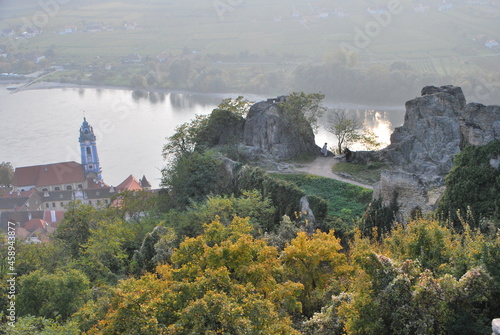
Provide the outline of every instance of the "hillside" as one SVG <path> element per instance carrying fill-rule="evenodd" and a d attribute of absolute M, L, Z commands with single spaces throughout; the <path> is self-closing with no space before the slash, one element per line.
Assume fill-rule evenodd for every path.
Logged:
<path fill-rule="evenodd" d="M 165 1 L 151 0 L 146 2 L 116 1 L 73 2 L 52 7 L 30 6 L 28 2 L 8 2 L 2 4 L 2 15 L 0 44 L 18 57 L 31 52 L 46 53 L 45 65 L 65 65 L 68 71 L 52 79 L 148 87 L 185 88 L 202 91 L 234 91 L 278 93 L 295 90 L 318 91 L 316 85 L 332 99 L 352 100 L 364 96 L 357 92 L 351 96 L 331 83 L 331 77 L 355 78 L 371 82 L 366 88 L 381 85 L 393 88 L 393 94 L 384 94 L 385 101 L 400 101 L 410 98 L 411 88 L 400 89 L 404 81 L 418 81 L 417 85 L 454 83 L 477 95 L 482 103 L 497 97 L 498 49 L 487 47 L 485 43 L 498 40 L 500 7 L 494 4 L 479 6 L 463 1 L 453 1 L 450 8 L 443 9 L 433 2 L 422 10 L 414 1 L 397 2 L 398 6 L 388 8 L 382 2 L 370 1 L 303 2 L 294 4 L 284 1 L 225 2 Z M 37 65 L 0 63 L 0 72 L 31 71 Z M 17 38 L 28 22 L 37 33 L 31 38 Z M 305 71 L 317 71 L 318 83 L 302 76 Z M 123 66 L 130 54 L 141 56 Z M 143 76 L 142 80 L 131 82 L 135 75 Z M 177 80 L 178 76 L 191 77 L 188 81 Z M 342 71 L 334 68 L 340 65 L 348 67 Z M 251 80 L 258 76 L 260 84 Z M 179 73 L 172 73 L 175 67 Z"/>

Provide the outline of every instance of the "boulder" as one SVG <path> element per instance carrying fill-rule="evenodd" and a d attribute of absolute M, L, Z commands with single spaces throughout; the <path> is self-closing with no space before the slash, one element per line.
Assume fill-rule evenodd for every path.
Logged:
<path fill-rule="evenodd" d="M 500 334 L 500 319 L 497 318 L 492 320 L 492 331 L 493 331 L 492 335 L 495 335 Z"/>
<path fill-rule="evenodd" d="M 396 128 L 391 136 L 391 145 L 379 151 L 367 151 L 354 153 L 353 160 L 359 163 L 367 163 L 373 161 L 382 161 L 393 167 L 396 172 L 383 172 L 379 184 L 375 186 L 374 196 L 381 197 L 385 203 L 391 202 L 393 191 L 398 191 L 400 197 L 399 202 L 402 209 L 400 214 L 406 217 L 418 206 L 424 213 L 432 209 L 444 190 L 445 177 L 453 166 L 453 157 L 467 145 L 483 145 L 500 138 L 500 106 L 487 106 L 476 103 L 467 104 L 463 93 L 460 87 L 450 86 L 427 86 L 422 89 L 422 96 L 406 102 L 406 112 L 403 126 Z M 494 157 L 490 163 L 495 167 L 498 163 Z M 427 196 L 432 189 L 433 197 Z M 415 191 L 414 197 L 410 194 Z"/>
<path fill-rule="evenodd" d="M 243 131 L 243 145 L 260 149 L 263 154 L 268 154 L 278 160 L 289 160 L 294 158 L 303 154 L 315 154 L 319 152 L 319 147 L 315 144 L 314 133 L 311 127 L 298 129 L 296 123 L 287 115 L 282 111 L 275 99 L 269 99 L 269 100 L 256 103 L 250 109 L 247 115 Z"/>
<path fill-rule="evenodd" d="M 420 175 L 425 182 L 434 181 L 436 176 L 444 176 L 451 168 L 453 164 L 453 156 L 459 152 L 462 144 L 462 139 L 459 115 L 465 101 L 460 88 L 453 88 L 446 86 L 443 90 L 433 87 L 424 87 L 422 97 L 411 100 L 406 103 L 406 111 L 404 125 L 396 129 L 391 136 L 391 144 L 381 152 L 391 164 L 401 167 L 405 171 Z"/>
<path fill-rule="evenodd" d="M 421 96 L 431 95 L 438 93 L 445 93 L 454 96 L 460 103 L 462 108 L 466 105 L 466 100 L 461 88 L 456 86 L 450 85 L 446 86 L 437 87 L 433 86 L 428 86 L 424 87 L 421 91 Z"/>
<path fill-rule="evenodd" d="M 383 170 L 381 173 L 381 180 L 375 185 L 373 197 L 377 199 L 381 198 L 383 206 L 389 206 L 393 198 L 394 192 L 396 192 L 399 209 L 398 215 L 400 220 L 405 220 L 406 218 L 413 217 L 420 213 L 424 213 L 430 211 L 436 204 L 430 202 L 428 192 L 426 187 L 421 179 L 418 175 L 401 171 L 395 171 Z"/>
<path fill-rule="evenodd" d="M 301 211 L 304 215 L 303 219 L 307 221 L 306 230 L 308 230 L 308 232 L 313 233 L 314 229 L 312 228 L 315 227 L 316 223 L 315 215 L 310 207 L 309 201 L 307 197 L 308 196 L 304 196 L 300 199 L 300 203 Z"/>
<path fill-rule="evenodd" d="M 427 186 L 441 186 L 444 182 L 444 178 L 453 166 L 453 158 L 465 145 L 483 145 L 496 139 L 500 139 L 500 106 L 487 106 L 476 103 L 467 104 L 463 93 L 460 87 L 450 86 L 435 87 L 427 86 L 422 89 L 422 96 L 406 102 L 406 111 L 404 125 L 395 129 L 391 137 L 391 145 L 377 152 L 365 152 L 353 155 L 361 162 L 373 160 L 382 160 L 404 171 L 419 175 Z"/>
<path fill-rule="evenodd" d="M 461 112 L 460 116 L 461 122 L 461 132 L 465 144 L 480 146 L 484 145 L 492 141 L 500 138 L 500 106 L 487 106 L 477 103 L 469 103 Z"/>

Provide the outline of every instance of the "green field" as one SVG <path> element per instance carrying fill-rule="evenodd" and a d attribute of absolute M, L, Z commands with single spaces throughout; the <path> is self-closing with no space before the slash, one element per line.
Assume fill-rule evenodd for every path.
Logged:
<path fill-rule="evenodd" d="M 340 52 L 346 48 L 354 51 L 356 61 L 347 65 L 356 70 L 365 71 L 375 64 L 382 64 L 388 68 L 395 62 L 406 64 L 415 75 L 423 77 L 424 84 L 451 83 L 474 87 L 476 79 L 496 83 L 496 75 L 500 73 L 500 49 L 489 49 L 484 46 L 484 40 L 494 39 L 500 41 L 500 7 L 468 5 L 456 2 L 450 11 L 439 11 L 434 3 L 426 13 L 414 12 L 415 1 L 400 0 L 401 9 L 398 13 L 376 15 L 368 13 L 367 8 L 375 3 L 385 7 L 386 1 L 354 1 L 290 2 L 283 0 L 228 1 L 224 0 L 211 1 L 149 0 L 143 2 L 131 1 L 92 1 L 74 0 L 52 12 L 46 12 L 40 5 L 27 0 L 9 1 L 2 5 L 0 31 L 10 28 L 18 29 L 27 22 L 35 22 L 45 15 L 47 21 L 42 25 L 43 33 L 33 38 L 0 37 L 0 45 L 21 54 L 37 51 L 52 50 L 55 56 L 49 59 L 49 65 L 71 64 L 73 69 L 99 62 L 102 68 L 108 64 L 121 71 L 117 65 L 125 55 L 140 54 L 144 60 L 142 64 L 156 60 L 157 55 L 166 50 L 171 58 L 191 58 L 200 63 L 182 76 L 189 77 L 189 83 L 166 81 L 160 86 L 190 89 L 198 89 L 193 82 L 200 79 L 194 74 L 209 66 L 220 76 L 213 80 L 225 81 L 224 87 L 261 93 L 276 87 L 272 80 L 265 78 L 266 84 L 248 83 L 254 78 L 265 77 L 270 71 L 282 81 L 293 76 L 297 66 L 301 64 L 318 64 L 341 60 Z M 34 66 L 3 66 L 0 59 L 0 72 L 29 72 Z M 108 80 L 93 82 L 128 84 L 131 77 L 116 74 Z M 77 25 L 78 33 L 59 34 L 67 25 Z M 86 32 L 88 25 L 101 25 L 100 32 Z M 296 89 L 292 82 L 277 88 L 281 92 L 289 88 Z M 337 11 L 343 11 L 348 16 L 338 17 L 333 14 Z M 319 18 L 320 12 L 328 12 L 330 16 Z M 363 44 L 358 43 L 360 34 L 365 35 Z M 80 77 L 84 77 L 87 70 L 83 67 Z M 318 89 L 324 91 L 329 88 L 324 84 Z M 149 63 L 143 72 L 148 72 L 151 68 Z M 128 30 L 124 28 L 126 24 L 135 28 Z M 319 90 L 309 83 L 308 88 Z"/>
<path fill-rule="evenodd" d="M 359 219 L 364 213 L 368 204 L 372 198 L 372 191 L 356 186 L 331 179 L 307 174 L 272 174 L 276 177 L 294 183 L 308 195 L 315 195 L 324 198 L 328 203 L 328 215 L 334 217 L 342 218 Z"/>
<path fill-rule="evenodd" d="M 321 59 L 327 53 L 336 51 L 340 42 L 353 43 L 357 30 L 366 31 L 369 26 L 377 22 L 375 17 L 367 12 L 368 2 L 324 2 L 321 6 L 316 3 L 301 3 L 293 5 L 286 1 L 254 1 L 232 6 L 227 2 L 221 1 L 225 6 L 216 9 L 217 2 L 173 1 L 151 1 L 140 2 L 118 1 L 108 1 L 90 4 L 80 1 L 74 1 L 60 7 L 56 13 L 46 13 L 49 18 L 48 23 L 43 26 L 44 34 L 28 41 L 30 48 L 44 48 L 55 44 L 61 54 L 88 56 L 113 56 L 136 52 L 152 56 L 164 50 L 180 52 L 184 47 L 206 53 L 236 53 L 246 50 L 253 54 L 273 53 L 279 55 L 287 54 L 310 59 Z M 457 5 L 450 11 L 438 11 L 435 7 L 424 13 L 414 13 L 412 2 L 401 1 L 402 13 L 391 14 L 387 24 L 371 37 L 368 46 L 359 50 L 361 56 L 373 61 L 408 60 L 418 60 L 422 58 L 459 57 L 464 56 L 453 49 L 460 46 L 476 48 L 479 55 L 488 54 L 489 50 L 473 42 L 469 36 L 482 34 L 499 39 L 500 23 L 500 7 L 488 8 Z M 2 29 L 24 23 L 23 17 L 34 23 L 36 15 L 44 12 L 41 7 L 28 8 L 21 2 L 17 3 L 18 14 L 14 11 L 16 3 L 12 4 L 13 8 L 3 8 L 5 16 L 0 23 Z M 340 8 L 350 16 L 341 18 L 331 15 L 325 18 L 313 18 L 320 11 L 332 11 Z M 87 24 L 99 24 L 115 30 L 110 32 L 83 33 Z M 64 35 L 54 34 L 70 24 L 78 26 L 80 33 Z M 125 22 L 137 23 L 136 30 L 122 30 Z M 295 8 L 301 17 L 294 19 L 291 15 Z"/>

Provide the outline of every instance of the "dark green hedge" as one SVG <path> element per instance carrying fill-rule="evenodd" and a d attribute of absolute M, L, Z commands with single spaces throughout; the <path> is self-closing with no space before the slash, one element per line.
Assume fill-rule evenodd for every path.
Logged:
<path fill-rule="evenodd" d="M 480 147 L 476 146 L 468 146 L 455 156 L 453 168 L 446 177 L 446 190 L 439 204 L 438 211 L 445 219 L 449 219 L 456 224 L 460 225 L 460 219 L 466 219 L 469 225 L 476 227 L 480 226 L 482 218 L 491 219 L 496 221 L 500 220 L 500 168 L 495 168 L 490 164 L 490 160 L 500 158 L 500 140 L 497 140 Z"/>
<path fill-rule="evenodd" d="M 236 182 L 238 190 L 249 190 L 256 189 L 260 191 L 264 197 L 269 197 L 276 208 L 275 221 L 276 225 L 280 221 L 283 215 L 287 215 L 292 217 L 301 210 L 300 205 L 300 199 L 307 194 L 295 184 L 275 178 L 270 174 L 258 167 L 244 166 L 238 173 Z M 321 196 L 307 196 L 311 209 L 315 216 L 316 220 L 321 221 L 326 217 L 328 209 L 327 203 Z"/>

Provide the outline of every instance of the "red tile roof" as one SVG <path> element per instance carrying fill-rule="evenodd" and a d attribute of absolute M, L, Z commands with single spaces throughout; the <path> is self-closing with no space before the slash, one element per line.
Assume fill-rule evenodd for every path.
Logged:
<path fill-rule="evenodd" d="M 39 219 L 32 219 L 22 225 L 23 228 L 31 232 L 32 232 L 40 228 L 46 230 L 49 225 L 46 221 Z"/>
<path fill-rule="evenodd" d="M 108 187 L 110 186 L 105 183 L 96 179 L 91 178 L 87 178 L 87 189 L 95 189 L 110 188 Z"/>
<path fill-rule="evenodd" d="M 138 190 L 142 190 L 142 188 L 140 184 L 137 180 L 133 175 L 130 175 L 128 178 L 123 181 L 120 185 L 116 186 L 116 190 L 117 189 L 121 191 L 126 190 L 133 191 Z"/>
<path fill-rule="evenodd" d="M 37 187 L 84 182 L 85 178 L 84 170 L 81 164 L 74 162 L 65 162 L 63 163 L 59 163 L 43 165 L 23 167 L 16 168 L 13 179 L 12 184 L 17 187 L 30 186 L 32 185 Z"/>
<path fill-rule="evenodd" d="M 0 197 L 5 198 L 27 198 L 33 194 L 33 193 L 37 193 L 36 189 L 32 189 L 28 191 L 10 192 L 4 192 L 0 194 Z"/>

